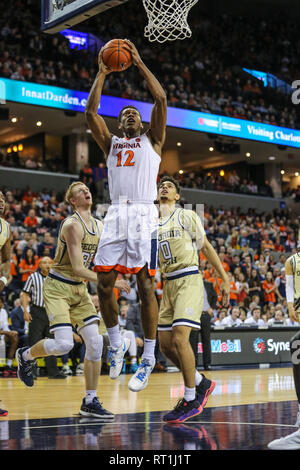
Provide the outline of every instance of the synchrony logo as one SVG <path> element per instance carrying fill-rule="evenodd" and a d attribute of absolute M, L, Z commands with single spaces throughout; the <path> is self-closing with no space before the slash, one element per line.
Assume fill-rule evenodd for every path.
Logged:
<path fill-rule="evenodd" d="M 253 343 L 253 347 L 255 352 L 259 354 L 263 353 L 265 350 L 265 342 L 260 338 L 256 338 Z"/>
<path fill-rule="evenodd" d="M 260 338 L 256 338 L 253 343 L 253 347 L 255 352 L 259 354 L 264 352 L 266 350 L 266 346 L 268 352 L 273 352 L 276 356 L 279 352 L 284 351 L 289 351 L 290 349 L 290 345 L 288 340 L 287 342 L 281 341 L 276 341 L 270 337 L 267 341 L 267 346 L 264 341 L 264 340 Z"/>

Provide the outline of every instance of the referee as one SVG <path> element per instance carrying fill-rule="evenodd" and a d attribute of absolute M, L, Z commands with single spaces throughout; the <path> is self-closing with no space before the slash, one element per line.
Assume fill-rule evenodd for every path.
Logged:
<path fill-rule="evenodd" d="M 26 282 L 21 295 L 21 302 L 24 313 L 24 320 L 29 322 L 29 329 L 28 334 L 29 346 L 32 346 L 42 339 L 51 336 L 49 332 L 49 320 L 44 306 L 43 295 L 43 284 L 50 270 L 52 262 L 51 258 L 47 257 L 43 257 L 39 263 L 39 269 L 30 275 Z M 44 358 L 48 377 L 52 379 L 63 379 L 67 377 L 58 369 L 56 356 L 49 356 Z M 30 312 L 29 314 L 28 306 L 30 302 Z"/>

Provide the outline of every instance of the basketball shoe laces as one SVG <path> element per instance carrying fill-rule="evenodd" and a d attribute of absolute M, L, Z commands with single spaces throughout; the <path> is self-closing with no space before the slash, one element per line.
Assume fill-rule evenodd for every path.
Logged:
<path fill-rule="evenodd" d="M 24 369 L 24 371 L 27 376 L 30 376 L 31 375 L 34 364 L 35 361 L 25 361 L 27 362 L 23 361 L 25 362 Z"/>
<path fill-rule="evenodd" d="M 142 362 L 139 367 L 142 369 L 144 369 L 144 371 L 141 370 L 136 376 L 136 378 L 143 382 L 147 374 L 147 367 L 150 367 L 150 365 L 144 362 Z"/>
<path fill-rule="evenodd" d="M 178 401 L 174 408 L 174 411 L 181 411 L 184 407 L 188 406 L 188 402 L 183 398 L 179 400 Z"/>
<path fill-rule="evenodd" d="M 116 359 L 119 359 L 117 352 L 118 350 L 118 348 L 115 349 L 111 348 L 109 350 L 109 358 L 111 366 L 111 367 L 115 367 L 116 365 Z M 125 345 L 123 342 L 122 347 L 123 345 L 121 353 L 119 353 L 119 357 L 120 355 L 122 358 L 125 349 Z"/>

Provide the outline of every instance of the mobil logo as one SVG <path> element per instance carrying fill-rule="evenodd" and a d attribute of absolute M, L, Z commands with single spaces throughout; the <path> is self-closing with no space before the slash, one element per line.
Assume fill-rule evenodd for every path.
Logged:
<path fill-rule="evenodd" d="M 211 340 L 211 349 L 212 353 L 238 353 L 242 351 L 240 339 L 234 339 L 232 340 L 228 339 L 224 341 L 222 341 L 219 339 L 213 339 L 215 340 Z"/>

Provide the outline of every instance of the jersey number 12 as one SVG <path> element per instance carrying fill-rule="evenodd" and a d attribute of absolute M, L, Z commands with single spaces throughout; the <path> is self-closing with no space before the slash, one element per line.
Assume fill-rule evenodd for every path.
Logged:
<path fill-rule="evenodd" d="M 130 166 L 134 166 L 135 164 L 134 160 L 133 162 L 132 160 L 134 156 L 134 152 L 132 150 L 128 150 L 123 154 L 128 157 L 127 158 L 123 166 L 122 163 L 122 151 L 118 152 L 117 157 L 118 158 L 117 163 L 117 167 L 118 167 L 125 166 L 123 167 Z"/>

